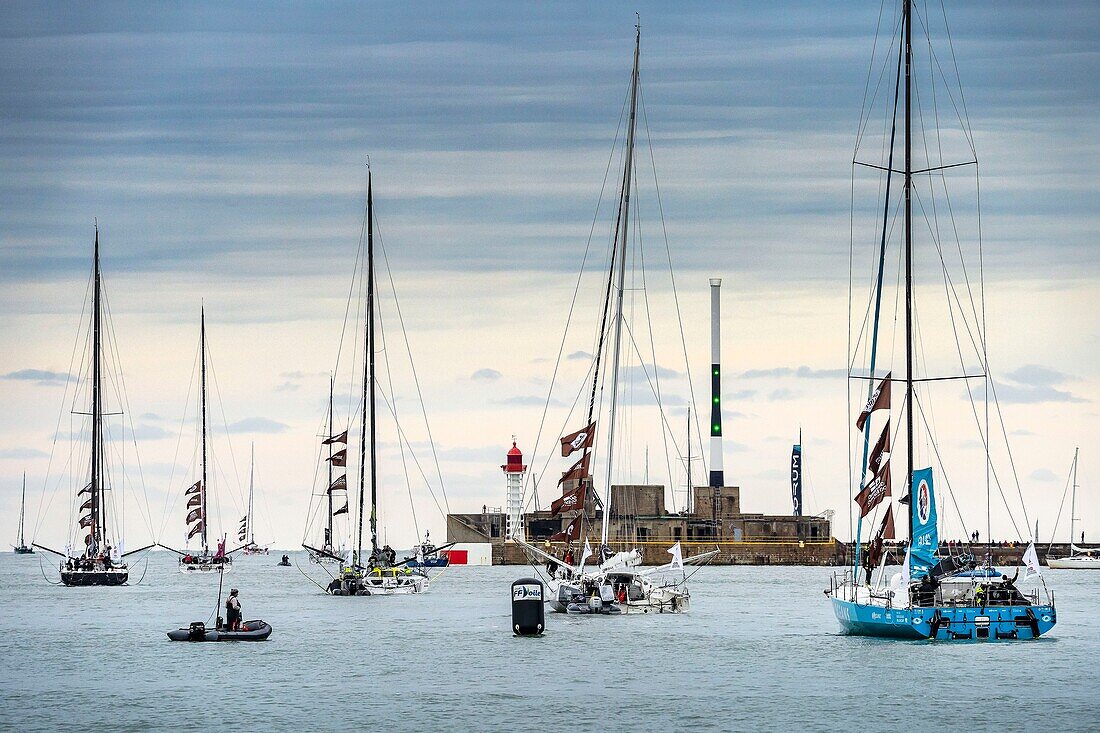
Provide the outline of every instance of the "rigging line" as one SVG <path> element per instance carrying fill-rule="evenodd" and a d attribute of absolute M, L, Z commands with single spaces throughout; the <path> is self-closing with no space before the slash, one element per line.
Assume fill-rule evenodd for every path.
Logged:
<path fill-rule="evenodd" d="M 47 491 L 57 444 L 70 386 L 72 383 L 75 403 L 75 395 L 79 388 L 79 378 L 74 375 L 73 366 L 76 360 L 81 340 L 81 327 L 77 326 L 69 363 L 67 370 L 61 404 L 51 443 L 51 448 L 41 492 L 39 493 L 38 508 L 32 529 L 32 544 L 38 533 L 45 513 L 49 510 L 57 491 L 60 487 L 61 476 L 58 477 L 58 484 L 54 491 L 50 491 L 50 498 L 44 509 L 43 503 Z M 78 323 L 83 324 L 89 302 L 94 273 L 94 264 L 89 273 Z M 84 353 L 81 353 L 81 367 L 82 369 Z M 84 342 L 87 349 L 87 335 Z"/>
<path fill-rule="evenodd" d="M 379 325 L 377 332 L 381 335 L 383 362 L 386 378 L 386 385 L 389 389 L 390 400 L 387 400 L 383 392 L 383 402 L 388 404 L 392 402 L 391 411 L 396 425 L 400 425 L 396 410 L 396 400 L 388 351 L 384 326 L 384 317 L 381 299 L 376 304 L 378 312 L 378 321 Z M 399 438 L 398 445 L 409 501 L 411 514 L 418 543 L 420 540 L 420 535 L 405 452 L 406 443 Z M 379 232 L 379 245 L 381 249 L 381 237 L 377 223 L 375 232 Z M 383 249 L 383 258 L 385 261 L 385 254 Z M 410 444 L 409 451 L 413 450 Z M 389 270 L 387 261 L 387 272 Z"/>
<path fill-rule="evenodd" d="M 431 431 L 423 395 L 416 368 L 412 356 L 411 349 L 404 323 L 403 316 L 393 277 L 382 233 L 381 224 L 376 220 L 375 225 L 387 277 L 389 281 L 394 300 L 394 305 L 407 354 L 409 358 L 410 372 L 416 389 L 427 436 L 431 450 L 440 488 L 447 511 L 449 512 L 449 502 L 447 497 L 436 446 Z"/>
<path fill-rule="evenodd" d="M 119 395 L 120 402 L 124 403 L 124 410 L 130 423 L 131 435 L 134 446 L 134 454 L 138 469 L 145 505 L 144 515 L 139 504 L 139 513 L 146 522 L 151 535 L 154 531 L 150 506 L 139 453 L 137 449 L 137 440 L 133 420 L 133 412 L 129 403 L 128 392 L 125 385 L 125 375 L 118 352 L 117 337 L 114 327 L 113 315 L 105 286 L 101 285 L 101 290 L 107 315 L 107 329 L 108 343 L 113 345 L 121 391 Z"/>
<path fill-rule="evenodd" d="M 240 478 L 240 472 L 235 459 L 227 418 L 224 411 L 224 402 L 220 392 L 220 387 L 208 344 L 207 353 L 207 362 L 208 370 L 216 392 L 219 411 L 223 419 L 223 426 L 225 430 L 225 436 L 231 459 L 236 495 L 230 497 L 234 502 L 234 509 L 240 510 L 245 503 Z"/>
<path fill-rule="evenodd" d="M 660 394 L 657 390 L 646 366 L 644 360 L 629 324 L 624 323 L 624 328 L 633 347 L 634 353 L 639 358 L 640 366 L 652 393 L 656 401 L 664 431 L 668 431 L 669 434 L 674 436 L 671 425 L 669 424 L 663 408 Z M 684 456 L 677 445 L 675 439 L 673 439 L 673 447 L 677 454 L 678 460 L 683 460 Z M 657 367 L 654 363 L 654 372 Z"/>
<path fill-rule="evenodd" d="M 541 438 L 557 378 L 561 365 L 561 361 L 579 292 L 585 268 L 588 258 L 612 162 L 614 161 L 619 132 L 625 115 L 626 103 L 625 98 L 623 105 L 608 161 L 605 167 L 605 171 L 591 225 L 573 293 L 571 299 L 553 372 L 536 435 L 535 443 L 531 453 L 532 463 L 535 463 L 536 453 L 541 443 Z M 533 484 L 534 472 L 530 472 L 524 484 L 523 496 L 527 498 L 528 488 L 532 488 L 531 497 L 534 497 Z M 553 455 L 553 451 L 549 451 L 545 469 Z"/>
<path fill-rule="evenodd" d="M 188 387 L 184 403 L 184 408 L 180 428 L 177 434 L 177 441 L 174 453 L 166 491 L 161 525 L 158 536 L 163 536 L 169 520 L 169 510 L 175 508 L 175 502 L 171 500 L 175 497 L 174 482 L 174 477 L 184 430 L 188 417 L 188 410 L 191 398 L 191 389 L 195 385 L 199 359 L 199 349 L 197 345 L 192 367 L 192 372 L 188 381 Z M 193 446 L 190 466 L 194 467 L 195 456 L 198 450 L 197 446 Z"/>
<path fill-rule="evenodd" d="M 366 204 L 365 199 L 360 232 L 352 273 L 345 309 L 334 369 L 338 373 L 347 331 L 347 327 L 353 301 L 358 302 L 354 297 L 356 290 L 356 283 L 360 280 L 359 275 L 362 261 L 367 222 Z M 358 339 L 352 339 L 353 346 L 352 361 L 353 359 L 352 372 L 354 372 L 354 358 L 358 345 Z M 358 330 L 358 309 L 356 315 L 356 333 Z M 364 188 L 366 188 L 366 182 L 364 178 Z"/>
<path fill-rule="evenodd" d="M 944 83 L 944 88 L 953 106 L 963 134 L 966 139 L 971 150 L 976 150 L 968 118 L 964 121 L 963 112 L 959 111 L 959 106 L 956 102 L 949 82 L 931 42 L 931 30 L 918 10 L 918 18 L 928 40 L 929 66 L 932 86 L 935 82 L 934 71 L 937 68 Z M 955 68 L 960 95 L 962 95 L 962 86 L 961 79 L 958 75 L 957 61 L 955 60 L 953 46 L 950 42 L 950 31 L 944 10 L 943 15 L 945 28 L 951 50 L 952 59 L 955 64 Z"/>
<path fill-rule="evenodd" d="M 641 107 L 643 124 L 645 130 L 651 165 L 667 263 L 668 267 L 675 311 L 679 328 L 691 403 L 693 405 L 697 404 L 695 395 L 689 354 L 686 342 L 686 336 L 678 298 L 674 269 L 672 263 L 666 221 L 655 163 L 655 158 L 642 87 L 639 80 L 639 103 Z M 702 434 L 698 411 L 696 411 L 696 429 L 700 437 L 700 454 L 702 462 L 703 475 L 707 477 L 708 464 L 703 452 L 701 438 Z M 648 309 L 648 293 L 647 296 L 647 311 Z"/>
<path fill-rule="evenodd" d="M 972 150 L 976 150 L 973 138 L 973 134 L 965 101 L 965 95 L 958 67 L 957 58 L 954 50 L 952 37 L 949 24 L 947 20 L 945 8 L 941 0 L 940 5 L 944 23 L 945 32 L 958 86 L 960 102 L 962 106 L 962 114 L 968 140 L 969 140 Z M 941 74 L 945 81 L 945 86 L 949 86 L 941 68 Z M 939 67 L 938 56 L 936 62 Z"/>
<path fill-rule="evenodd" d="M 857 132 L 853 158 L 857 155 L 864 135 L 869 124 L 872 110 L 879 91 L 882 87 L 882 83 L 889 65 L 891 54 L 886 54 L 870 103 L 867 99 L 870 83 L 871 74 L 875 64 L 875 58 L 879 38 L 881 34 L 883 8 L 885 4 L 885 0 L 880 4 L 879 15 L 876 25 L 876 33 L 873 43 L 871 58 L 868 65 L 867 79 L 865 83 L 864 98 Z M 891 34 L 891 40 L 899 31 L 902 16 L 895 11 Z M 893 48 L 893 42 L 886 47 Z"/>
<path fill-rule="evenodd" d="M 932 428 L 925 414 L 923 405 L 919 399 L 914 399 L 923 424 L 931 439 L 930 444 L 937 461 L 940 465 L 944 483 L 948 496 L 951 500 L 954 507 L 964 533 L 967 538 L 964 542 L 969 548 L 970 544 L 969 540 L 970 534 L 963 514 L 958 504 L 955 493 L 951 487 L 951 483 L 946 471 L 942 471 L 944 463 L 938 447 L 938 442 L 932 436 Z"/>
<path fill-rule="evenodd" d="M 1066 484 L 1063 491 L 1059 505 L 1058 510 L 1051 533 L 1051 541 L 1048 545 L 1047 550 L 1048 554 L 1053 546 L 1062 511 L 1064 507 L 1065 499 L 1070 489 L 1072 481 L 1073 471 L 1075 467 L 1076 459 L 1075 453 L 1075 461 L 1071 466 L 1066 478 Z M 1072 544 L 1073 538 L 1071 529 L 1071 535 L 1070 539 Z M 1073 519 L 1071 510 L 1071 520 Z M 1037 537 L 1033 540 L 1038 541 Z"/>
<path fill-rule="evenodd" d="M 393 405 L 383 392 L 381 396 L 383 404 L 394 418 L 400 440 L 404 440 L 408 446 L 414 463 L 417 467 L 437 507 L 441 513 L 445 515 L 446 513 L 432 490 L 431 485 L 420 463 L 412 449 L 411 443 L 403 430 L 397 420 Z"/>

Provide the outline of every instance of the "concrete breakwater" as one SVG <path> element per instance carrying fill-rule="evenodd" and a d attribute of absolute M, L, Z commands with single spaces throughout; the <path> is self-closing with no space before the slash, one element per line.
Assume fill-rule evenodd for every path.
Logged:
<path fill-rule="evenodd" d="M 709 564 L 722 565 L 784 565 L 843 566 L 852 562 L 855 544 L 835 540 L 750 539 L 743 541 L 722 541 L 718 542 L 692 541 L 681 543 L 684 558 L 717 549 L 720 553 Z M 996 566 L 1012 567 L 1020 565 L 1027 543 L 1015 542 L 996 543 L 990 547 L 980 543 L 968 545 L 958 542 L 945 542 L 940 545 L 940 556 L 970 554 L 981 560 L 989 553 Z M 668 562 L 668 542 L 611 542 L 613 551 L 636 549 L 642 553 L 643 565 L 657 565 Z M 528 558 L 520 546 L 509 542 L 492 544 L 493 565 L 528 565 Z M 1053 556 L 1067 556 L 1070 548 L 1065 543 L 1037 546 L 1038 557 L 1044 562 L 1048 552 Z M 904 558 L 905 545 L 894 543 L 887 547 L 887 564 L 899 565 Z M 566 550 L 566 544 L 555 542 L 540 546 L 543 550 L 562 557 Z M 867 551 L 867 543 L 863 543 L 863 551 Z"/>

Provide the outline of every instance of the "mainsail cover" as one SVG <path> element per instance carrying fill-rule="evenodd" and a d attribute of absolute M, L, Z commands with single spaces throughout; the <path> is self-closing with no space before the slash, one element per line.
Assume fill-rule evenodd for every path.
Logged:
<path fill-rule="evenodd" d="M 932 468 L 925 468 L 913 471 L 913 483 L 910 496 L 913 503 L 912 511 L 913 523 L 911 529 L 912 537 L 910 559 L 910 579 L 917 580 L 928 574 L 929 569 L 936 564 L 936 553 L 938 545 L 937 513 L 933 487 Z"/>
<path fill-rule="evenodd" d="M 798 517 L 802 516 L 802 453 L 800 444 L 796 444 L 792 446 L 791 465 L 791 481 L 793 512 L 793 516 Z"/>

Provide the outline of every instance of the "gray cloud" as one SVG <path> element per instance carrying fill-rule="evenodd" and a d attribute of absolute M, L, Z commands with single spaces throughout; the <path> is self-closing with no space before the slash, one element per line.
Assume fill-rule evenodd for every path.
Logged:
<path fill-rule="evenodd" d="M 567 355 L 566 360 L 590 360 L 593 358 L 593 354 L 583 350 L 579 350 L 571 353 Z"/>
<path fill-rule="evenodd" d="M 285 432 L 289 426 L 279 422 L 263 417 L 249 417 L 233 423 L 228 426 L 228 432 L 233 433 L 249 433 L 276 434 Z"/>
<path fill-rule="evenodd" d="M 285 381 L 273 387 L 273 391 L 280 392 L 296 391 L 300 388 L 300 384 L 290 381 Z"/>
<path fill-rule="evenodd" d="M 779 401 L 784 401 L 798 399 L 801 395 L 801 393 L 791 390 L 783 388 L 772 391 L 768 394 L 768 400 Z"/>
<path fill-rule="evenodd" d="M 542 407 L 548 402 L 544 396 L 532 395 L 523 395 L 521 396 L 514 396 L 493 401 L 493 404 L 505 406 Z M 557 407 L 561 407 L 565 404 L 556 399 L 550 400 L 550 406 Z"/>
<path fill-rule="evenodd" d="M 1001 403 L 1008 404 L 1077 403 L 1084 403 L 1089 401 L 1063 388 L 1059 389 L 1066 381 L 1072 381 L 1073 377 L 1050 368 L 1035 364 L 1029 364 L 1020 367 L 1006 374 L 1006 380 L 994 383 L 993 394 Z M 985 394 L 985 386 L 981 385 L 974 390 L 975 399 L 983 399 Z"/>
<path fill-rule="evenodd" d="M 1031 472 L 1029 477 L 1031 480 L 1045 482 L 1054 482 L 1059 480 L 1059 477 L 1054 474 L 1050 469 L 1044 468 L 1040 468 Z"/>
<path fill-rule="evenodd" d="M 482 368 L 473 373 L 470 378 L 476 381 L 494 381 L 500 379 L 502 376 L 501 372 L 490 368 Z"/>
<path fill-rule="evenodd" d="M 41 386 L 62 386 L 75 377 L 67 373 L 36 369 L 23 369 L 0 376 L 0 379 L 19 381 L 29 381 Z"/>
<path fill-rule="evenodd" d="M 44 458 L 49 456 L 49 454 L 41 450 L 30 448 L 10 448 L 8 449 L 0 449 L 0 459 L 27 459 Z"/>
<path fill-rule="evenodd" d="M 784 367 L 778 367 L 767 369 L 756 369 L 746 371 L 737 376 L 744 379 L 765 378 L 783 378 L 790 377 L 814 379 L 840 379 L 845 377 L 847 373 L 842 369 L 813 369 L 804 365 L 796 368 Z"/>

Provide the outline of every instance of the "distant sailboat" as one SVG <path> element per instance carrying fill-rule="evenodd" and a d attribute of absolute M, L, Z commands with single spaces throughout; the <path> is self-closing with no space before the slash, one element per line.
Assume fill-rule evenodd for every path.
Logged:
<path fill-rule="evenodd" d="M 337 433 L 333 421 L 332 380 L 330 386 L 328 435 L 321 443 L 328 453 L 326 460 L 328 481 L 324 496 L 325 516 L 324 537 L 320 546 L 303 541 L 303 546 L 317 562 L 334 561 L 340 563 L 340 571 L 325 588 L 329 594 L 339 596 L 399 595 L 421 593 L 429 588 L 429 576 L 422 568 L 410 566 L 415 557 L 398 560 L 396 552 L 386 544 L 380 546 L 378 535 L 379 506 L 378 457 L 378 425 L 377 402 L 379 390 L 376 357 L 383 348 L 379 333 L 381 317 L 376 304 L 375 228 L 372 174 L 368 165 L 366 218 L 365 295 L 362 349 L 364 354 L 360 398 L 361 410 L 358 443 L 358 496 L 355 509 L 357 521 L 353 531 L 354 549 L 346 549 L 342 555 L 334 545 L 334 518 L 349 513 L 347 472 L 334 475 L 334 468 L 347 468 L 349 455 L 349 428 Z M 336 509 L 337 497 L 343 497 L 343 506 Z M 365 514 L 370 524 L 364 528 Z"/>
<path fill-rule="evenodd" d="M 1083 548 L 1074 544 L 1075 536 L 1076 505 L 1077 475 L 1079 448 L 1075 449 L 1072 469 L 1070 519 L 1069 528 L 1069 538 L 1070 556 L 1061 558 L 1047 557 L 1047 566 L 1053 569 L 1100 569 L 1100 549 L 1094 548 Z"/>
<path fill-rule="evenodd" d="M 208 480 L 208 417 L 207 394 L 207 345 L 205 321 L 205 307 L 200 312 L 200 392 L 201 474 L 199 480 L 184 490 L 187 533 L 184 540 L 188 543 L 197 534 L 201 543 L 197 551 L 175 549 L 166 545 L 161 545 L 180 556 L 178 566 L 181 573 L 227 572 L 232 570 L 232 553 L 242 548 L 227 552 L 225 536 L 218 540 L 216 550 L 211 551 L 208 535 L 208 498 L 210 486 Z"/>
<path fill-rule="evenodd" d="M 64 558 L 59 567 L 61 582 L 68 586 L 123 586 L 129 578 L 126 557 L 149 549 L 152 545 L 124 553 L 118 530 L 112 531 L 112 520 L 117 528 L 118 518 L 113 512 L 114 503 L 108 496 L 113 493 L 108 474 L 108 463 L 104 437 L 105 430 L 104 355 L 105 323 L 98 225 L 95 234 L 92 294 L 90 372 L 90 412 L 73 413 L 89 416 L 91 421 L 90 480 L 76 494 L 75 500 L 81 502 L 78 508 L 78 536 L 82 535 L 82 549 L 75 549 L 69 544 L 63 553 L 32 541 L 33 546 Z"/>
<path fill-rule="evenodd" d="M 896 61 L 891 54 L 888 65 L 896 68 L 892 116 L 887 116 L 887 143 L 880 162 L 866 163 L 856 158 L 855 164 L 879 170 L 885 176 L 883 218 L 875 230 L 877 279 L 866 314 L 874 313 L 867 343 L 869 362 L 867 375 L 850 373 L 849 378 L 867 384 L 867 401 L 855 423 L 860 435 L 859 491 L 854 497 L 858 510 L 853 567 L 833 576 L 826 594 L 842 630 L 847 634 L 902 639 L 962 640 L 977 639 L 1033 639 L 1051 630 L 1057 621 L 1053 598 L 1044 588 L 1024 592 L 993 569 L 988 549 L 983 562 L 965 550 L 939 556 L 938 514 L 932 467 L 917 468 L 915 421 L 919 416 L 942 474 L 944 467 L 932 424 L 930 382 L 981 378 L 985 382 L 987 413 L 990 386 L 984 324 L 971 300 L 972 311 L 951 312 L 953 325 L 962 320 L 974 331 L 973 344 L 983 373 L 917 378 L 914 363 L 926 364 L 929 350 L 923 347 L 937 329 L 927 321 L 921 323 L 919 335 L 915 327 L 913 203 L 924 191 L 914 190 L 913 177 L 977 162 L 954 163 L 930 158 L 923 166 L 913 166 L 913 10 L 911 0 L 903 0 Z M 904 273 L 898 297 L 904 300 L 905 379 L 878 375 L 880 315 L 884 286 L 883 272 L 895 207 L 903 208 L 903 242 L 900 254 Z M 904 384 L 904 448 L 897 453 L 905 456 L 905 521 L 909 542 L 901 570 L 888 581 L 884 580 L 885 542 L 894 538 L 893 506 L 886 504 L 876 532 L 865 556 L 861 544 L 863 519 L 891 496 L 891 466 L 895 464 L 890 419 L 892 387 Z M 903 95 L 903 169 L 895 169 L 894 149 L 899 97 Z M 991 465 L 987 417 L 984 430 L 978 421 L 984 452 L 988 503 Z M 1038 562 L 1033 543 L 1024 556 L 1028 577 L 1039 575 Z M 903 187 L 901 203 L 891 198 L 891 184 L 900 174 Z M 878 439 L 873 441 L 872 422 L 884 412 L 887 416 Z M 939 250 L 938 226 L 928 226 Z M 959 362 L 964 362 L 963 349 L 955 342 Z M 918 383 L 923 388 L 919 400 L 915 394 Z M 978 412 L 970 398 L 976 422 Z"/>
<path fill-rule="evenodd" d="M 35 549 L 25 544 L 24 531 L 25 508 L 26 488 L 26 475 L 24 471 L 23 477 L 22 492 L 19 521 L 19 531 L 18 544 L 13 548 L 15 554 L 33 554 Z"/>
<path fill-rule="evenodd" d="M 242 518 L 238 533 L 238 540 L 244 544 L 242 550 L 245 555 L 266 555 L 270 553 L 267 546 L 258 545 L 255 540 L 254 515 L 254 444 L 251 452 L 248 503 L 247 512 Z"/>

